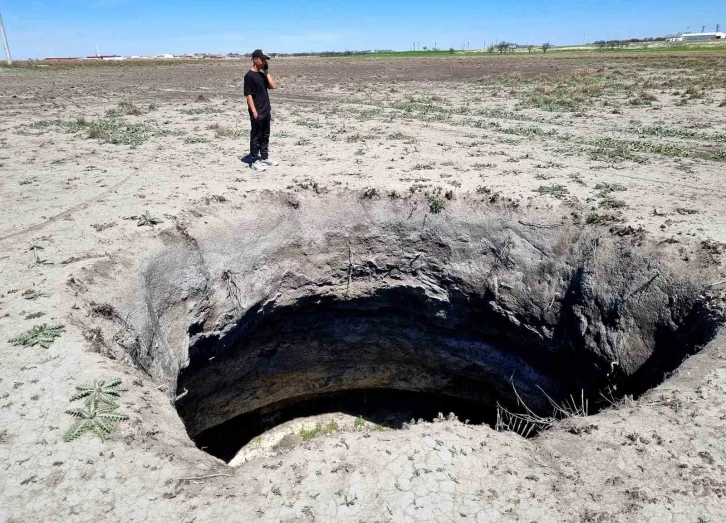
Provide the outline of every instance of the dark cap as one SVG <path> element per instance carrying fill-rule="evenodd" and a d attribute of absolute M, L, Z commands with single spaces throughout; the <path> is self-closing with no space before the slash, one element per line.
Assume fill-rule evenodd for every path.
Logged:
<path fill-rule="evenodd" d="M 264 54 L 264 52 L 260 49 L 256 49 L 252 54 L 252 58 L 261 58 L 267 60 L 271 59 L 270 58 L 269 56 Z"/>

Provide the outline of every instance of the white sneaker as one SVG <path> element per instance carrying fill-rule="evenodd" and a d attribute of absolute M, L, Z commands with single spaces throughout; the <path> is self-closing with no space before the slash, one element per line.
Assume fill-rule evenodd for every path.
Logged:
<path fill-rule="evenodd" d="M 266 167 L 265 166 L 261 160 L 258 160 L 250 164 L 251 168 L 258 172 L 266 171 Z"/>
<path fill-rule="evenodd" d="M 275 160 L 271 159 L 267 158 L 269 159 L 262 159 L 261 162 L 263 165 L 268 166 L 278 166 L 279 164 L 279 162 Z"/>

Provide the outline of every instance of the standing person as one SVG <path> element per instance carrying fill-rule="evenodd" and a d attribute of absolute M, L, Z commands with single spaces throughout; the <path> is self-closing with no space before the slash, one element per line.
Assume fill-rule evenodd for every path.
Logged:
<path fill-rule="evenodd" d="M 268 166 L 277 166 L 278 162 L 269 158 L 269 144 L 271 121 L 271 110 L 268 89 L 276 89 L 275 79 L 268 72 L 268 61 L 270 57 L 264 54 L 262 50 L 258 49 L 252 53 L 253 66 L 246 74 L 244 78 L 244 95 L 246 99 L 251 122 L 250 153 L 251 167 L 257 171 L 265 171 Z"/>

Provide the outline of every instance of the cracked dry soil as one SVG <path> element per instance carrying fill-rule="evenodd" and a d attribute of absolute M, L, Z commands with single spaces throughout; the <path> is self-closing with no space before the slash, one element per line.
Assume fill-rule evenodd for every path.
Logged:
<path fill-rule="evenodd" d="M 144 405 L 115 442 L 77 440 L 67 445 L 71 463 L 86 454 L 84 472 L 77 479 L 99 486 L 94 493 L 82 494 L 68 485 L 62 500 L 79 499 L 77 507 L 101 514 L 97 496 L 112 488 L 115 499 L 106 506 L 117 517 L 157 520 L 171 513 L 204 520 L 335 521 L 508 521 L 662 521 L 667 513 L 716 514 L 723 508 L 718 443 L 706 432 L 724 430 L 719 420 L 681 422 L 687 401 L 678 366 L 689 355 L 686 375 L 722 388 L 723 368 L 709 368 L 708 359 L 721 362 L 723 346 L 717 330 L 723 319 L 723 296 L 708 286 L 709 272 L 687 273 L 681 263 L 657 257 L 657 243 L 625 241 L 592 228 L 573 225 L 569 217 L 511 208 L 468 196 L 448 203 L 446 214 L 431 215 L 424 200 L 373 198 L 357 192 L 328 196 L 267 195 L 224 224 L 189 227 L 181 222 L 163 233 L 163 245 L 153 257 L 129 269 L 112 293 L 104 289 L 109 308 L 87 297 L 104 339 L 113 339 L 134 399 L 125 404 Z M 563 406 L 571 397 L 588 397 L 590 416 L 565 419 L 532 441 L 482 425 L 465 424 L 448 414 L 405 424 L 402 430 L 338 427 L 313 439 L 289 436 L 262 457 L 230 467 L 203 451 L 217 428 L 258 410 L 271 412 L 317 398 L 375 390 L 420 393 L 419 401 L 430 401 L 430 394 L 457 399 L 492 418 L 497 404 L 521 411 L 514 389 L 527 406 L 544 417 L 552 413 L 549 399 Z M 143 513 L 136 503 L 148 499 Z M 716 394 L 714 409 L 724 400 Z"/>

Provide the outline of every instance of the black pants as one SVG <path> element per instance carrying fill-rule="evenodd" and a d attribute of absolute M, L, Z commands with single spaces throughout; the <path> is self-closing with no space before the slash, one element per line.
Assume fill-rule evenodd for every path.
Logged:
<path fill-rule="evenodd" d="M 258 119 L 251 118 L 250 152 L 251 161 L 254 162 L 263 159 L 268 159 L 269 155 L 269 143 L 271 123 L 271 115 L 266 116 Z"/>

